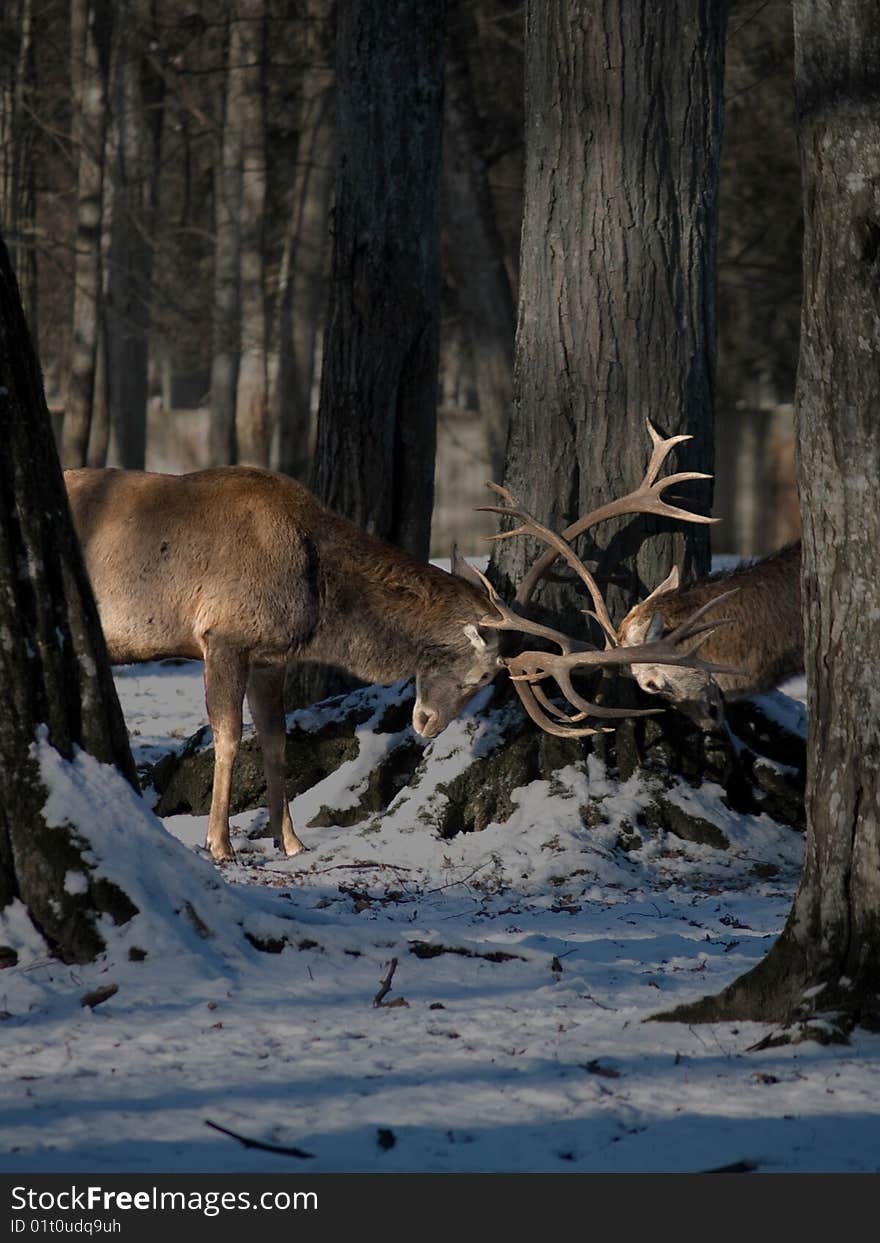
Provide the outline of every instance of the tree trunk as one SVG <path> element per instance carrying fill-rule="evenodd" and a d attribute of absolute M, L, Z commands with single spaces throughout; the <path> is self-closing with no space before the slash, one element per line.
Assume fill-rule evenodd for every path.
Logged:
<path fill-rule="evenodd" d="M 531 0 L 526 13 L 526 166 L 515 384 L 505 483 L 539 519 L 559 531 L 582 512 L 633 489 L 645 471 L 648 417 L 664 434 L 690 433 L 694 440 L 677 451 L 678 468 L 711 471 L 715 336 L 716 189 L 718 180 L 725 20 L 725 0 L 609 1 L 599 7 L 573 0 L 552 4 Z M 616 576 L 607 598 L 615 620 L 678 563 L 686 576 L 708 570 L 709 544 L 705 529 L 644 517 L 606 525 L 583 551 L 586 560 L 598 560 L 600 577 Z M 508 540 L 496 546 L 493 571 L 503 593 L 519 582 L 536 549 L 530 541 Z M 547 586 L 541 600 L 572 626 L 583 625 L 581 599 Z M 710 488 L 690 486 L 688 495 L 704 510 L 710 503 Z"/>
<path fill-rule="evenodd" d="M 241 98 L 243 88 L 241 68 L 243 52 L 240 21 L 232 19 L 229 25 L 227 53 L 226 87 L 221 141 L 214 172 L 215 230 L 212 330 L 210 454 L 213 465 L 233 464 L 236 460 L 236 437 L 235 418 L 239 360 L 239 310 L 240 220 L 242 204 L 242 163 Z"/>
<path fill-rule="evenodd" d="M 77 160 L 77 234 L 74 273 L 72 344 L 65 396 L 62 441 L 62 463 L 66 468 L 86 465 L 96 386 L 96 361 L 100 321 L 101 271 L 101 237 L 103 206 L 103 178 L 107 81 L 107 25 L 111 16 L 92 0 L 71 0 L 71 68 L 72 140 Z"/>
<path fill-rule="evenodd" d="M 154 41 L 152 13 L 148 0 L 120 0 L 115 14 L 120 32 L 112 120 L 116 132 L 113 171 L 113 197 L 108 286 L 108 349 L 107 356 L 112 456 L 121 467 L 142 470 L 145 464 L 150 314 L 154 224 L 157 212 L 158 166 L 162 119 L 162 83 L 143 57 L 143 40 Z"/>
<path fill-rule="evenodd" d="M 37 319 L 37 278 L 35 218 L 36 208 L 35 154 L 34 146 L 37 127 L 35 121 L 36 84 L 35 57 L 36 15 L 32 0 L 18 0 L 17 4 L 7 5 L 11 12 L 4 14 L 0 31 L 5 45 L 0 70 L 0 228 L 9 240 L 11 260 L 18 279 L 28 319 L 35 332 Z"/>
<path fill-rule="evenodd" d="M 470 10 L 459 0 L 453 11 L 446 63 L 446 81 L 443 168 L 443 202 L 446 261 L 456 287 L 457 299 L 471 347 L 480 416 L 485 430 L 493 479 L 502 479 L 513 383 L 515 308 L 504 259 L 503 243 L 496 221 L 482 138 L 482 126 L 476 108 L 467 49 L 477 47 L 476 29 Z"/>
<path fill-rule="evenodd" d="M 880 550 L 880 513 L 876 501 L 880 480 L 880 368 L 877 363 L 880 334 L 880 85 L 880 32 L 874 0 L 795 0 L 796 92 L 805 204 L 804 290 L 797 392 L 797 434 L 803 539 L 803 584 L 808 704 L 807 838 L 804 871 L 786 927 L 764 961 L 722 993 L 664 1016 L 687 1021 L 725 1019 L 788 1021 L 837 1012 L 843 1031 L 855 1020 L 876 1028 L 880 1022 L 880 775 L 880 629 L 876 621 Z"/>
<path fill-rule="evenodd" d="M 109 449 L 110 431 L 109 402 L 107 368 L 107 344 L 108 328 L 106 320 L 106 299 L 102 296 L 99 306 L 98 338 L 96 352 L 93 394 L 92 416 L 86 464 L 91 467 L 106 468 Z M 102 256 L 107 253 L 106 236 L 102 241 Z M 109 235 L 109 229 L 105 225 L 105 235 Z"/>
<path fill-rule="evenodd" d="M 97 920 L 106 913 L 118 924 L 137 912 L 125 894 L 105 880 L 96 879 L 73 833 L 47 825 L 42 812 L 47 793 L 41 785 L 32 746 L 44 728 L 53 747 L 68 759 L 79 746 L 106 763 L 116 765 L 137 789 L 135 772 L 107 658 L 102 632 L 70 518 L 40 375 L 5 246 L 0 241 L 0 435 L 5 449 L 0 460 L 0 631 L 6 637 L 0 647 L 0 687 L 5 705 L 0 724 L 0 909 L 19 898 L 54 951 L 66 961 L 89 961 L 104 947 Z M 85 875 L 87 882 L 80 893 L 65 881 L 71 871 Z"/>
<path fill-rule="evenodd" d="M 433 492 L 439 307 L 438 187 L 441 150 L 445 3 L 405 0 L 390 6 L 382 0 L 352 0 L 340 7 L 337 42 L 337 162 L 330 306 L 324 354 L 313 487 L 322 500 L 369 532 L 398 544 L 420 558 L 428 555 Z"/>
<path fill-rule="evenodd" d="M 265 25 L 265 0 L 240 0 L 237 10 L 239 21 L 241 57 L 240 69 L 239 120 L 241 136 L 242 185 L 240 227 L 240 344 L 235 417 L 238 461 L 243 464 L 269 466 L 268 387 L 268 328 L 265 292 L 265 248 L 264 221 L 266 201 L 266 144 L 263 73 Z"/>
<path fill-rule="evenodd" d="M 291 220 L 286 240 L 279 300 L 279 368 L 276 405 L 279 428 L 279 470 L 307 482 L 313 451 L 312 403 L 317 335 L 326 292 L 325 265 L 333 174 L 332 152 L 335 139 L 334 112 L 334 72 L 328 57 L 335 20 L 335 0 L 311 0 L 303 52 L 307 66 L 303 77 L 296 168 L 291 198 Z"/>

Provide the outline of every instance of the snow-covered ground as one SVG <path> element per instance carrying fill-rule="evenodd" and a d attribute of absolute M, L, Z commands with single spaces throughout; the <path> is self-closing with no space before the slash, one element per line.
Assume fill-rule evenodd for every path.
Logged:
<path fill-rule="evenodd" d="M 486 727 L 467 713 L 429 746 L 429 775 L 415 794 L 404 790 L 381 820 L 349 828 L 304 828 L 321 803 L 341 807 L 381 740 L 364 723 L 359 757 L 336 779 L 294 801 L 293 810 L 309 853 L 286 861 L 266 838 L 249 838 L 266 820 L 259 810 L 234 817 L 239 862 L 220 871 L 201 852 L 205 818 L 172 816 L 162 829 L 147 808 L 86 756 L 73 768 L 41 748 L 52 817 L 87 823 L 142 913 L 108 936 L 109 961 L 74 969 L 49 960 L 19 907 L 0 924 L 0 942 L 18 949 L 19 964 L 0 972 L 0 1170 L 8 1172 L 698 1171 L 746 1161 L 762 1171 L 868 1171 L 880 1166 L 880 1037 L 858 1033 L 848 1047 L 794 1046 L 750 1052 L 768 1028 L 744 1023 L 699 1027 L 645 1021 L 660 1010 L 722 987 L 763 956 L 786 918 L 800 866 L 802 839 L 759 819 L 727 817 L 728 851 L 646 836 L 641 849 L 621 849 L 618 835 L 643 796 L 637 785 L 611 788 L 598 763 L 522 789 L 508 824 L 440 841 L 429 828 L 432 802 Z M 200 665 L 174 664 L 117 670 L 117 684 L 138 760 L 151 760 L 178 744 L 205 721 Z M 246 1149 L 206 1124 L 207 1120 L 252 1139 L 306 1150 L 310 1160 Z M 265 939 L 286 928 L 295 943 L 277 954 L 251 950 L 238 925 Z M 602 823 L 587 828 L 579 810 L 588 800 L 603 807 Z M 159 888 L 144 891 L 147 853 L 159 860 Z M 84 994 L 113 984 L 118 990 L 100 1005 L 81 1006 Z M 394 958 L 397 962 L 383 1006 L 372 1004 Z"/>

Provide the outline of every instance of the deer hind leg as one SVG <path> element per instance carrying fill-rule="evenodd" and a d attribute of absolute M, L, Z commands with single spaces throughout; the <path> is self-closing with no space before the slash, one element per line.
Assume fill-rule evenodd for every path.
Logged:
<path fill-rule="evenodd" d="M 229 809 L 233 770 L 242 732 L 242 708 L 247 681 L 248 656 L 237 648 L 213 641 L 208 636 L 204 660 L 206 704 L 214 739 L 215 752 L 213 789 L 206 845 L 215 861 L 228 861 L 234 859 L 230 838 Z"/>
<path fill-rule="evenodd" d="M 283 692 L 285 671 L 283 666 L 255 666 L 251 668 L 247 689 L 248 702 L 262 749 L 266 780 L 270 826 L 273 836 L 280 841 L 286 855 L 293 856 L 306 848 L 295 832 L 286 795 L 285 782 L 285 751 L 286 737 Z"/>

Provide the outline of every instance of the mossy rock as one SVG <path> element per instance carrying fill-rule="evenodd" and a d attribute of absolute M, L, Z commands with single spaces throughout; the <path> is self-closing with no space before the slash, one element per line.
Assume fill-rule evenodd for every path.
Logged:
<path fill-rule="evenodd" d="M 728 850 L 729 843 L 722 829 L 716 824 L 683 808 L 660 793 L 642 810 L 641 819 L 646 826 L 654 831 L 664 830 L 683 840 L 696 844 L 709 846 L 719 850 Z"/>
<path fill-rule="evenodd" d="M 311 732 L 296 725 L 288 730 L 285 766 L 285 783 L 288 798 L 293 798 L 311 788 L 358 754 L 359 746 L 354 731 L 373 714 L 368 706 L 356 706 L 344 716 L 333 718 L 320 728 Z M 146 779 L 161 795 L 155 809 L 159 816 L 187 813 L 200 815 L 209 813 L 213 781 L 214 748 L 204 745 L 207 731 L 206 726 L 194 735 L 179 754 L 165 757 L 156 764 Z M 253 734 L 242 741 L 236 761 L 230 803 L 231 814 L 266 805 L 266 787 L 261 747 Z"/>
<path fill-rule="evenodd" d="M 383 757 L 369 775 L 367 787 L 354 806 L 342 809 L 334 809 L 324 805 L 309 822 L 307 827 L 314 828 L 334 825 L 346 827 L 358 824 L 375 814 L 384 811 L 399 791 L 409 784 L 423 757 L 424 744 L 413 739 L 405 739 Z"/>
<path fill-rule="evenodd" d="M 515 809 L 511 796 L 514 790 L 540 779 L 551 779 L 558 770 L 572 764 L 583 763 L 586 753 L 582 739 L 563 739 L 543 733 L 524 721 L 512 725 L 501 744 L 487 756 L 475 759 L 467 768 L 450 782 L 438 785 L 438 793 L 445 796 L 445 801 L 434 823 L 442 838 L 450 838 L 461 832 L 479 832 L 491 823 L 506 823 Z"/>
<path fill-rule="evenodd" d="M 752 771 L 758 807 L 773 820 L 803 831 L 806 827 L 806 818 L 804 802 L 805 786 L 805 770 L 784 766 L 765 759 L 757 759 L 752 766 Z"/>

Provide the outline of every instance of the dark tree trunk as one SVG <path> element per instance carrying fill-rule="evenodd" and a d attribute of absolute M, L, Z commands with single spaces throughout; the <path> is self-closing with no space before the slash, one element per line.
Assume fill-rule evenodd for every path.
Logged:
<path fill-rule="evenodd" d="M 19 898 L 54 951 L 66 961 L 90 961 L 104 946 L 96 921 L 104 912 L 121 923 L 137 912 L 125 894 L 108 882 L 96 879 L 78 841 L 65 829 L 47 826 L 42 812 L 46 797 L 31 747 L 44 727 L 54 748 L 69 759 L 77 746 L 121 770 L 136 789 L 137 783 L 122 716 L 116 696 L 98 617 L 70 519 L 60 468 L 54 445 L 37 359 L 28 333 L 5 246 L 0 241 L 0 435 L 5 450 L 0 457 L 0 634 L 0 686 L 4 707 L 0 722 L 0 908 Z M 70 870 L 85 874 L 88 882 L 82 893 L 72 893 L 64 880 Z"/>
<path fill-rule="evenodd" d="M 796 90 L 805 205 L 804 291 L 797 393 L 799 472 L 803 534 L 803 590 L 808 689 L 807 836 L 804 872 L 786 928 L 764 961 L 722 993 L 662 1017 L 687 1020 L 744 1019 L 791 1022 L 817 1011 L 840 1014 L 843 1029 L 856 1020 L 876 1028 L 880 1019 L 880 631 L 876 618 L 880 552 L 880 421 L 880 368 L 877 364 L 880 333 L 880 32 L 874 0 L 795 0 Z"/>
<path fill-rule="evenodd" d="M 241 78 L 240 108 L 242 179 L 240 226 L 240 341 L 236 396 L 236 426 L 237 460 L 244 464 L 267 467 L 269 462 L 268 391 L 268 332 L 265 265 L 266 143 L 263 70 L 264 66 L 265 0 L 238 0 L 241 60 L 239 71 Z"/>
<path fill-rule="evenodd" d="M 154 42 L 153 15 L 148 0 L 120 0 L 115 13 L 119 30 L 114 96 L 111 113 L 114 130 L 113 195 L 108 284 L 107 359 L 111 445 L 119 466 L 141 470 L 145 465 L 150 315 L 154 225 L 157 213 L 158 167 L 162 120 L 163 83 L 143 55 L 143 44 Z"/>
<path fill-rule="evenodd" d="M 677 451 L 678 468 L 711 470 L 715 339 L 716 193 L 719 163 L 725 15 L 725 0 L 608 0 L 603 5 L 529 0 L 526 16 L 526 175 L 514 400 L 504 481 L 536 516 L 558 531 L 582 512 L 632 489 L 642 479 L 648 451 L 646 417 L 665 434 L 690 433 L 695 439 Z M 582 553 L 618 580 L 608 593 L 612 617 L 616 618 L 678 563 L 686 576 L 708 570 L 709 544 L 706 529 L 655 519 L 626 520 L 599 530 L 600 549 L 588 543 Z M 536 552 L 533 544 L 514 539 L 497 545 L 493 569 L 503 591 L 511 590 Z M 546 587 L 541 601 L 580 626 L 583 603 Z M 710 488 L 690 486 L 689 495 L 704 511 L 710 503 Z"/>
<path fill-rule="evenodd" d="M 239 309 L 240 219 L 242 196 L 242 158 L 241 99 L 243 87 L 241 67 L 242 53 L 240 22 L 232 19 L 229 26 L 226 78 L 222 133 L 214 168 L 215 230 L 212 322 L 210 457 L 212 465 L 232 464 L 236 461 L 235 412 L 239 359 Z"/>
<path fill-rule="evenodd" d="M 33 0 L 20 0 L 5 6 L 6 10 L 0 17 L 0 36 L 4 40 L 0 67 L 0 227 L 8 239 L 11 257 L 32 331 L 36 332 L 37 314 L 36 180 L 35 142 L 38 130 L 36 118 L 36 40 L 39 35 L 40 9 L 34 10 Z"/>
<path fill-rule="evenodd" d="M 101 263 L 104 152 L 107 102 L 108 34 L 109 11 L 90 0 L 73 0 L 71 7 L 71 68 L 72 138 L 77 160 L 77 226 L 72 321 L 72 344 L 65 396 L 61 462 L 66 468 L 86 465 L 96 391 L 97 352 L 101 319 L 100 304 L 102 282 Z"/>
<path fill-rule="evenodd" d="M 467 50 L 477 48 L 476 28 L 469 7 L 460 0 L 452 7 L 446 67 L 446 84 L 443 177 L 446 261 L 455 283 L 458 304 L 472 352 L 479 410 L 485 431 L 493 478 L 502 479 L 509 415 L 513 389 L 514 342 L 516 314 L 487 173 L 482 126 L 476 108 Z"/>
<path fill-rule="evenodd" d="M 99 306 L 98 336 L 96 350 L 91 425 L 86 464 L 91 467 L 104 468 L 107 464 L 110 434 L 108 384 L 107 373 L 107 335 L 106 302 L 102 294 Z M 102 239 L 102 264 L 109 240 L 109 221 L 105 221 L 104 237 Z"/>
<path fill-rule="evenodd" d="M 326 295 L 325 259 L 327 254 L 329 211 L 333 180 L 334 115 L 334 75 L 330 57 L 336 0 L 311 0 L 303 50 L 307 65 L 303 77 L 295 175 L 291 198 L 291 218 L 285 246 L 279 305 L 279 369 L 277 389 L 277 414 L 279 425 L 279 469 L 307 482 L 313 454 L 312 397 L 318 329 Z"/>
<path fill-rule="evenodd" d="M 438 202 L 442 120 L 445 2 L 351 0 L 340 6 L 337 43 L 337 163 L 330 307 L 325 342 L 313 487 L 321 499 L 371 533 L 395 542 L 417 556 L 426 557 L 429 545 L 436 429 L 437 346 L 439 313 Z"/>

